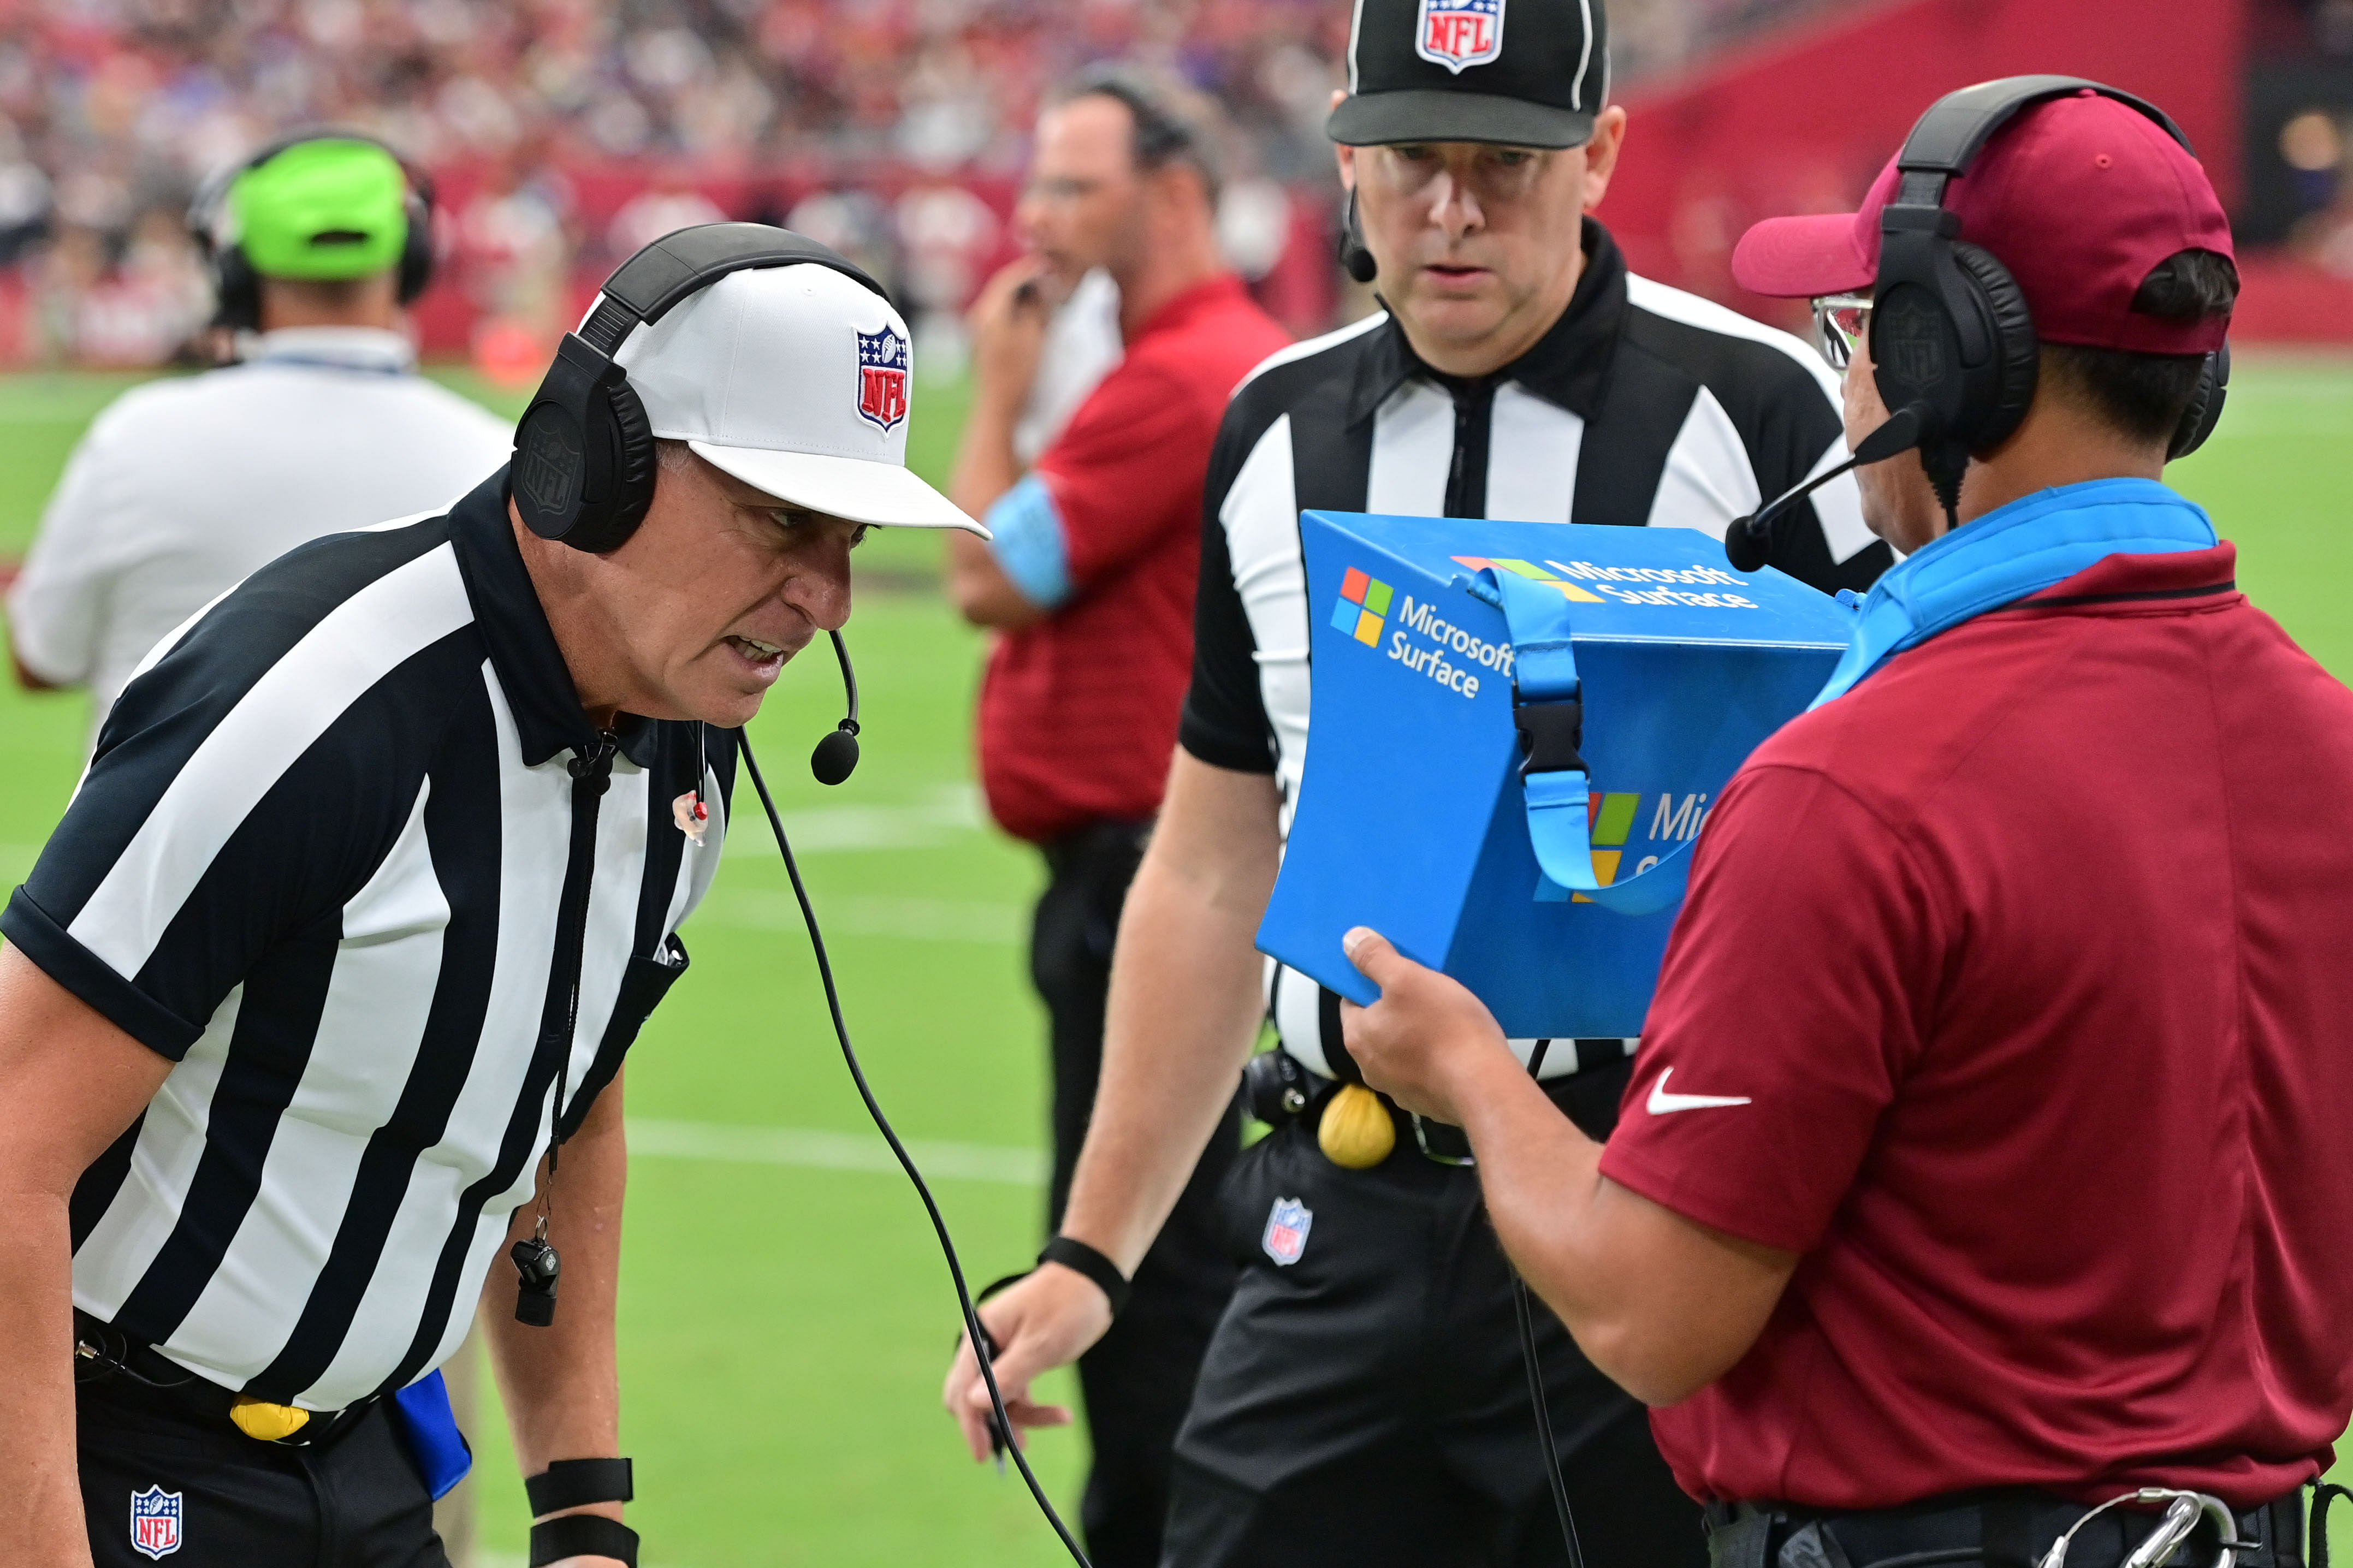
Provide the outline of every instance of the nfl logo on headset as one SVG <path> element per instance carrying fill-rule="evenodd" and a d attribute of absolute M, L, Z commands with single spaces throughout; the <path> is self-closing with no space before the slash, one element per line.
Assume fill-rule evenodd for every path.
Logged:
<path fill-rule="evenodd" d="M 1457 74 L 1467 68 L 1492 62 L 1501 55 L 1505 0 L 1420 0 L 1416 46 L 1418 55 Z"/>
<path fill-rule="evenodd" d="M 908 384 L 911 359 L 909 343 L 888 325 L 879 333 L 857 333 L 860 378 L 858 409 L 860 416 L 886 433 L 906 417 L 909 405 Z"/>
<path fill-rule="evenodd" d="M 1300 1261 L 1313 1222 L 1313 1213 L 1297 1199 L 1278 1197 L 1272 1205 L 1262 1238 L 1262 1248 L 1278 1266 L 1287 1267 Z"/>
<path fill-rule="evenodd" d="M 153 1561 L 178 1551 L 182 1545 L 183 1494 L 164 1491 L 157 1485 L 131 1495 L 131 1536 L 134 1550 Z"/>

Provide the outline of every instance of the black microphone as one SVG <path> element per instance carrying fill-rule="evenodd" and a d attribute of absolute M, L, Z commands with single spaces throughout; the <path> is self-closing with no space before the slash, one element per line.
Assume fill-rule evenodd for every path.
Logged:
<path fill-rule="evenodd" d="M 812 773 L 819 783 L 829 786 L 843 784 L 855 769 L 860 758 L 859 693 L 854 673 L 843 637 L 838 630 L 828 632 L 842 675 L 847 695 L 848 713 L 833 731 L 823 737 L 814 749 L 810 760 Z"/>
<path fill-rule="evenodd" d="M 1924 430 L 1923 405 L 1915 402 L 1896 413 L 1863 439 L 1849 460 L 1785 492 L 1749 516 L 1736 519 L 1724 536 L 1726 558 L 1734 569 L 1747 574 L 1764 568 L 1769 553 L 1772 525 L 1788 509 L 1820 487 L 1860 466 L 1880 462 L 1919 445 Z"/>

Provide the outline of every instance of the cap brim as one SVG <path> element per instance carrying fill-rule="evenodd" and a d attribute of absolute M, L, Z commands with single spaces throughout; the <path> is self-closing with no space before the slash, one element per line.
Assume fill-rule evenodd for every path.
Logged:
<path fill-rule="evenodd" d="M 1734 279 L 1745 289 L 1768 297 L 1807 298 L 1851 292 L 1873 286 L 1876 277 L 1875 264 L 1862 254 L 1855 242 L 1857 217 L 1853 213 L 1787 216 L 1765 220 L 1749 228 L 1736 247 L 1731 264 Z"/>
<path fill-rule="evenodd" d="M 1595 116 L 1498 95 L 1433 89 L 1400 89 L 1352 94 L 1334 108 L 1325 123 L 1329 139 L 1346 145 L 1375 145 L 1413 142 L 1467 142 L 1546 149 L 1570 148 L 1587 143 L 1594 135 Z"/>
<path fill-rule="evenodd" d="M 987 540 L 990 531 L 907 468 L 895 464 L 843 457 L 723 446 L 701 440 L 689 440 L 690 449 L 728 474 L 784 501 L 858 522 L 886 526 L 965 530 Z"/>

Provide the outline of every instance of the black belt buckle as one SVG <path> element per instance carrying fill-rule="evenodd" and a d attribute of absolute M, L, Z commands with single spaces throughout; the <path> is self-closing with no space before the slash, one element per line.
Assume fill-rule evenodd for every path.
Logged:
<path fill-rule="evenodd" d="M 1434 1163 L 1451 1166 L 1468 1167 L 1476 1164 L 1467 1134 L 1462 1128 L 1410 1113 L 1418 1147 L 1424 1156 Z"/>
<path fill-rule="evenodd" d="M 1589 771 L 1581 754 L 1583 706 L 1580 697 L 1542 700 L 1522 700 L 1514 697 L 1514 720 L 1525 757 L 1520 770 L 1523 779 L 1533 773 L 1568 771 Z"/>

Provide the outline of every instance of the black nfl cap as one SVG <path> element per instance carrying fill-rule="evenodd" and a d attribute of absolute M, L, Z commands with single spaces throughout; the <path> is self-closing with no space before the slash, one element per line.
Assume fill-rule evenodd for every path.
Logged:
<path fill-rule="evenodd" d="M 1325 129 L 1334 142 L 1354 145 L 1431 142 L 1475 142 L 1542 148 L 1577 147 L 1592 138 L 1595 114 L 1607 101 L 1609 67 L 1603 0 L 1356 0 L 1349 44 L 1349 96 L 1333 110 Z"/>

